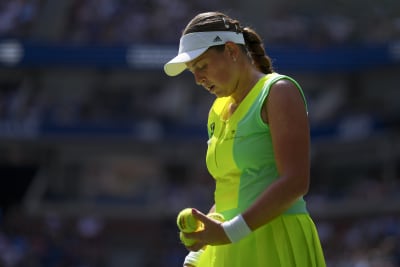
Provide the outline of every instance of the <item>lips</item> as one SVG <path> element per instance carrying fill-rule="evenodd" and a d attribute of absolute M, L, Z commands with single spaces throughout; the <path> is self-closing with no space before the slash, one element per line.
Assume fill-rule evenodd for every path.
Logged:
<path fill-rule="evenodd" d="M 211 93 L 214 91 L 215 87 L 215 86 L 210 84 L 202 83 L 202 85 L 205 89 Z"/>

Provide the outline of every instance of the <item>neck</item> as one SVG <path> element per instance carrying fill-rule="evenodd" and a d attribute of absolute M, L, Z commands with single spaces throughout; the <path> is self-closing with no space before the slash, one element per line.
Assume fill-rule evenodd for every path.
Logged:
<path fill-rule="evenodd" d="M 255 68 L 250 68 L 250 71 L 246 72 L 247 75 L 242 75 L 240 79 L 238 81 L 236 85 L 236 88 L 234 92 L 231 96 L 234 101 L 234 105 L 239 105 L 255 85 L 258 81 L 264 74 L 259 71 L 254 69 Z"/>

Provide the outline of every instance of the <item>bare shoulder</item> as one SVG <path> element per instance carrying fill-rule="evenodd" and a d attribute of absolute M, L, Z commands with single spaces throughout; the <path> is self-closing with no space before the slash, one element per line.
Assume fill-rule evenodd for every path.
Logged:
<path fill-rule="evenodd" d="M 270 93 L 271 94 L 275 95 L 278 97 L 285 97 L 285 98 L 290 96 L 295 97 L 297 96 L 302 98 L 299 88 L 290 80 L 286 79 L 283 79 L 279 80 L 271 86 Z"/>
<path fill-rule="evenodd" d="M 281 107 L 286 107 L 290 106 L 297 109 L 304 109 L 305 105 L 304 99 L 302 94 L 299 88 L 290 80 L 286 79 L 282 79 L 273 84 L 270 89 L 268 103 L 266 103 L 270 106 L 277 106 L 277 108 Z"/>
<path fill-rule="evenodd" d="M 272 116 L 276 118 L 282 118 L 285 114 L 293 119 L 297 118 L 301 114 L 305 114 L 306 112 L 305 103 L 302 95 L 298 87 L 291 81 L 287 79 L 283 79 L 278 81 L 274 84 L 271 87 L 266 105 L 267 120 L 271 121 Z"/>

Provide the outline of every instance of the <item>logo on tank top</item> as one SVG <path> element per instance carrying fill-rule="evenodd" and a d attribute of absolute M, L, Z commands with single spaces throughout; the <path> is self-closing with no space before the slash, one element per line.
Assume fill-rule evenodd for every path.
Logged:
<path fill-rule="evenodd" d="M 210 137 L 213 136 L 215 129 L 215 122 L 212 122 L 210 125 Z"/>

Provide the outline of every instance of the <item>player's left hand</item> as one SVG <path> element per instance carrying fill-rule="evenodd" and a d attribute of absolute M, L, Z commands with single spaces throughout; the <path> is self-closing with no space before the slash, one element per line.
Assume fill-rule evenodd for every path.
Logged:
<path fill-rule="evenodd" d="M 201 230 L 196 232 L 190 233 L 184 233 L 185 237 L 198 241 L 193 245 L 187 248 L 192 251 L 197 251 L 207 245 L 222 245 L 226 244 L 231 243 L 222 226 L 220 221 L 211 218 L 196 209 L 192 209 L 192 213 L 194 217 L 202 222 L 205 227 Z"/>

